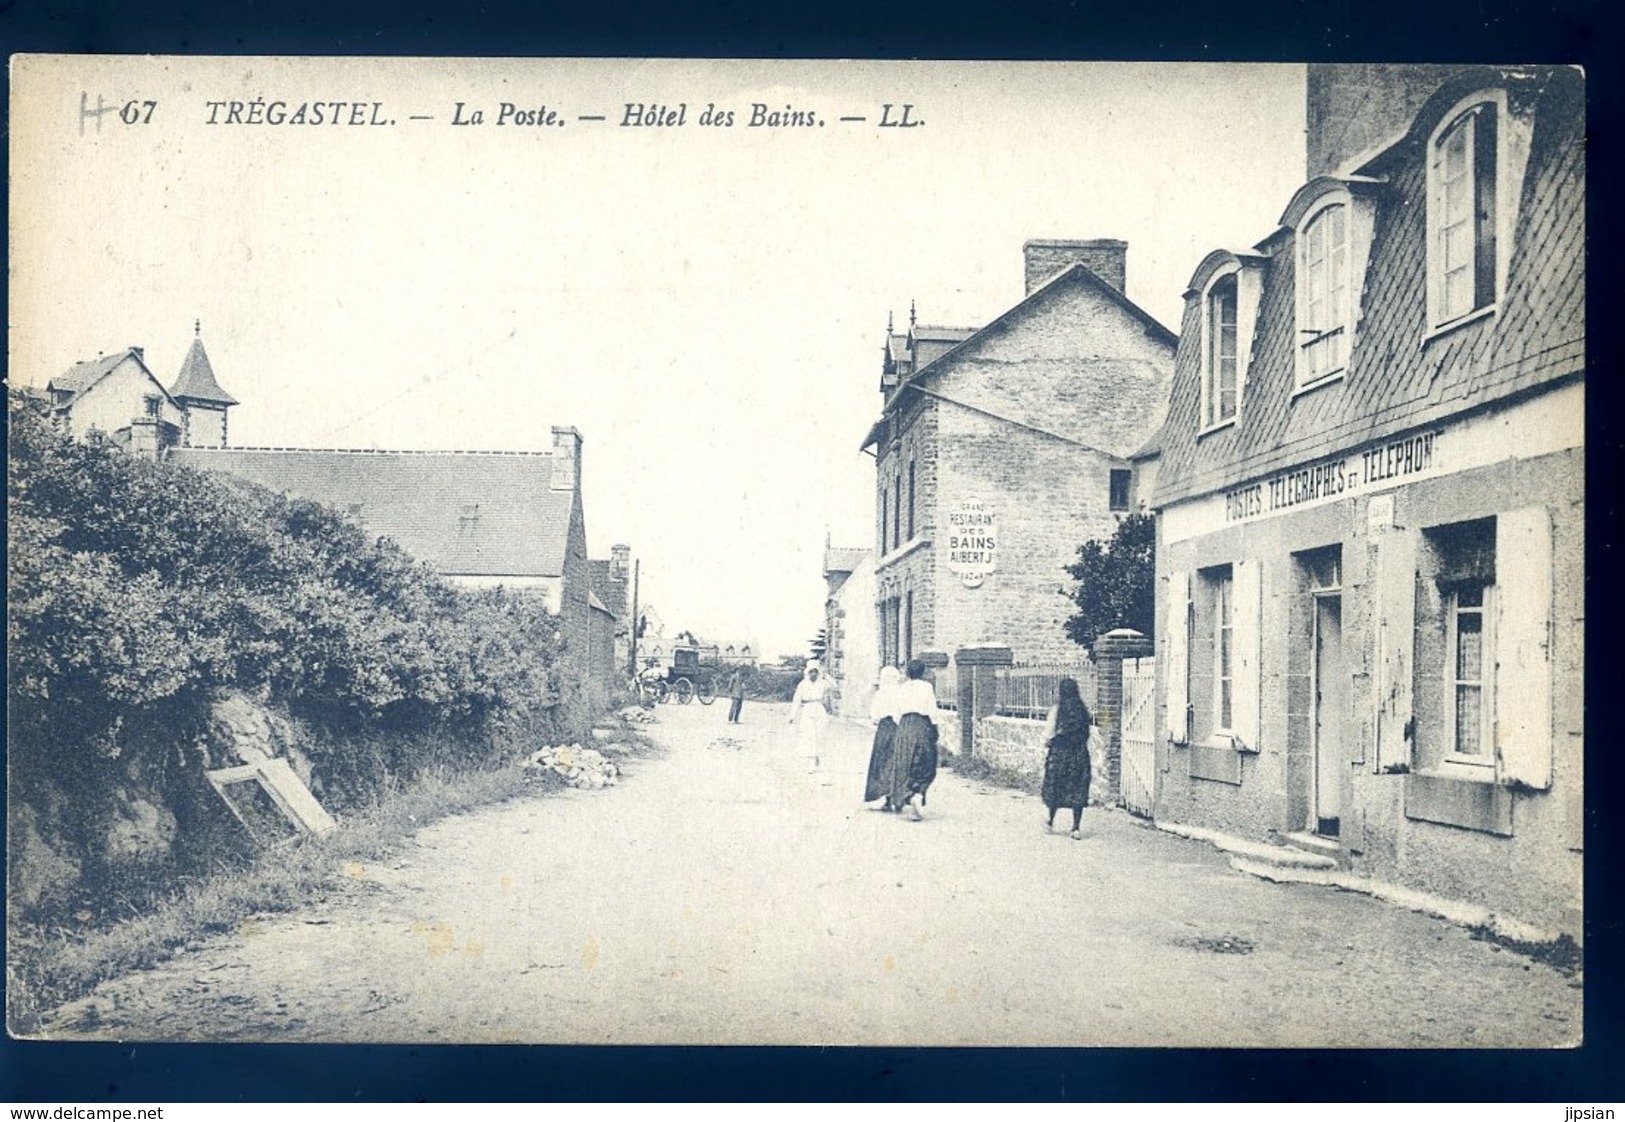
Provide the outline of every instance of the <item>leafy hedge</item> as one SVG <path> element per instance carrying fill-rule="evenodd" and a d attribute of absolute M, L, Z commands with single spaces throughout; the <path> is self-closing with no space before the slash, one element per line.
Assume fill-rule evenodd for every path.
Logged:
<path fill-rule="evenodd" d="M 209 701 L 222 689 L 255 693 L 310 729 L 316 763 L 352 777 L 351 798 L 427 766 L 474 761 L 510 746 L 558 735 L 559 621 L 536 599 L 499 590 L 459 591 L 386 541 L 373 539 L 327 506 L 287 498 L 240 480 L 132 456 L 108 444 L 64 439 L 25 397 L 8 396 L 8 708 L 13 801 L 41 794 L 45 784 L 69 795 L 76 817 L 95 818 L 96 793 L 145 768 L 162 776 L 185 764 L 183 749 L 206 723 Z M 341 757 L 363 743 L 380 759 L 368 766 Z"/>

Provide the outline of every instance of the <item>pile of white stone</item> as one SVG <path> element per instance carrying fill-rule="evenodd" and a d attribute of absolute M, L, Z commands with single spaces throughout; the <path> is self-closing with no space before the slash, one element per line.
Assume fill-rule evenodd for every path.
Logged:
<path fill-rule="evenodd" d="M 572 787 L 599 788 L 616 785 L 619 768 L 599 752 L 576 743 L 566 745 L 548 746 L 528 756 L 521 766 L 529 769 L 548 770 L 560 776 Z"/>

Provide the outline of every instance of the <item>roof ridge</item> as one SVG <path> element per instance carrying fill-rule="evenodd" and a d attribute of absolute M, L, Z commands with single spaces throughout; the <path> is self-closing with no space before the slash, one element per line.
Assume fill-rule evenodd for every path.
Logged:
<path fill-rule="evenodd" d="M 1082 262 L 1074 262 L 1057 273 L 968 337 L 915 370 L 897 386 L 883 406 L 883 411 L 902 393 L 973 345 L 983 337 L 1002 325 L 1019 311 L 1056 287 L 1065 279 L 1077 275 L 1103 291 L 1124 310 L 1158 333 L 1164 343 L 1177 348 L 1179 336 Z"/>
<path fill-rule="evenodd" d="M 292 446 L 270 446 L 236 445 L 225 447 L 195 447 L 188 450 L 210 453 L 253 452 L 305 453 L 363 455 L 531 457 L 549 458 L 554 454 L 550 451 L 526 450 L 490 450 L 468 449 L 455 450 L 435 449 L 393 449 Z"/>

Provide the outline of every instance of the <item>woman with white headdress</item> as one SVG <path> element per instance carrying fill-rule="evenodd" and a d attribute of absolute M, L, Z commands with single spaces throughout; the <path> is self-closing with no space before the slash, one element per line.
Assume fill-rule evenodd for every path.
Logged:
<path fill-rule="evenodd" d="M 884 798 L 883 811 L 892 812 L 900 809 L 892 803 L 889 792 L 889 781 L 894 740 L 897 727 L 895 708 L 895 691 L 902 678 L 900 671 L 894 666 L 881 667 L 876 688 L 871 702 L 870 717 L 874 730 L 871 755 L 868 768 L 864 802 L 870 802 Z"/>
<path fill-rule="evenodd" d="M 797 686 L 792 700 L 789 724 L 798 727 L 800 754 L 810 759 L 811 770 L 818 771 L 823 732 L 828 720 L 827 699 L 829 683 L 816 660 L 809 660 L 804 669 L 804 677 Z"/>

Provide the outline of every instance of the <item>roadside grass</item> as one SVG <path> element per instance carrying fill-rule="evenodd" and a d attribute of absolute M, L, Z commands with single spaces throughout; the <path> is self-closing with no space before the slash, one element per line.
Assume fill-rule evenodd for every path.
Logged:
<path fill-rule="evenodd" d="M 304 837 L 260 851 L 250 859 L 201 877 L 182 878 L 148 900 L 124 903 L 129 917 L 95 929 L 13 922 L 8 933 L 6 1023 L 12 1034 L 27 1037 L 38 1031 L 43 1013 L 88 993 L 102 982 L 152 967 L 216 935 L 233 930 L 250 917 L 288 911 L 323 902 L 344 891 L 340 879 L 346 864 L 384 861 L 399 851 L 420 829 L 442 819 L 518 798 L 545 794 L 565 786 L 565 780 L 548 771 L 518 767 L 516 758 L 485 768 L 461 772 L 434 768 L 382 794 L 374 804 L 341 820 L 340 828 L 324 838 Z M 654 745 L 613 715 L 599 722 L 607 727 L 595 744 L 601 752 L 633 757 L 649 755 Z"/>

